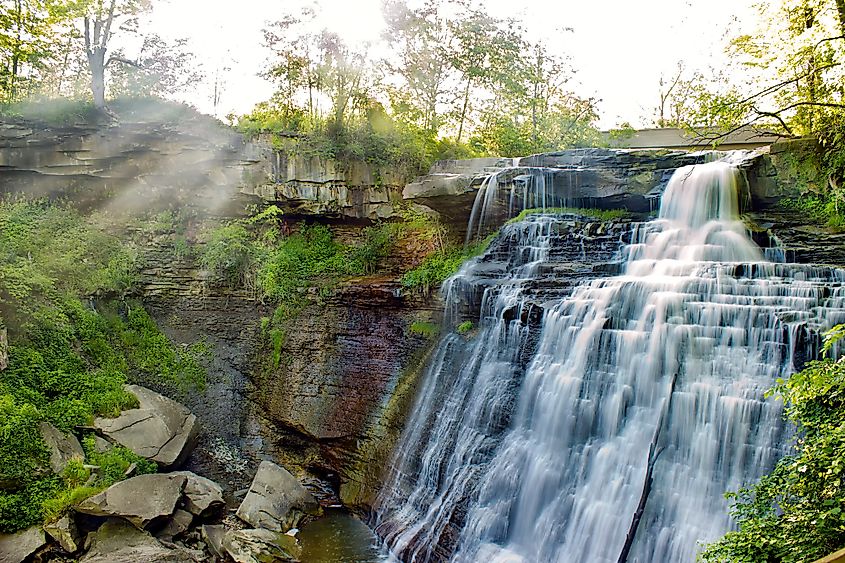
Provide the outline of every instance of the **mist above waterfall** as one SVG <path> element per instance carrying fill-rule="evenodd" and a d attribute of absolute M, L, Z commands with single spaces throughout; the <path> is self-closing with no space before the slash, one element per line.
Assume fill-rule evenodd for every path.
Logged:
<path fill-rule="evenodd" d="M 428 370 L 377 508 L 376 529 L 402 561 L 691 561 L 703 542 L 714 540 L 731 527 L 724 493 L 750 483 L 769 470 L 790 445 L 790 431 L 782 421 L 782 406 L 765 396 L 777 377 L 787 376 L 807 353 L 814 331 L 845 320 L 845 271 L 766 262 L 738 219 L 741 172 L 724 161 L 680 168 L 667 185 L 656 220 L 628 227 L 616 277 L 587 279 L 570 291 L 572 269 L 559 248 L 561 227 L 573 217 L 541 215 L 504 227 L 490 251 L 447 283 L 447 307 L 460 312 L 462 302 L 478 302 L 478 335 L 469 341 L 452 333 L 443 339 Z"/>

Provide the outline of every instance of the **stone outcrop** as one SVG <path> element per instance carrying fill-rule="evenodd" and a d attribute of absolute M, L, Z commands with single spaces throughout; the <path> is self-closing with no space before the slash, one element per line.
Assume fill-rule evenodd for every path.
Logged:
<path fill-rule="evenodd" d="M 71 516 L 66 514 L 56 521 L 44 525 L 44 531 L 56 541 L 67 552 L 72 554 L 78 551 L 81 546 L 81 536 L 74 520 Z"/>
<path fill-rule="evenodd" d="M 86 555 L 79 559 L 80 563 L 197 563 L 202 560 L 197 555 L 186 550 L 175 546 L 166 546 L 146 532 L 139 530 L 123 520 L 109 519 L 97 531 L 89 534 L 88 541 L 90 548 Z"/>
<path fill-rule="evenodd" d="M 65 434 L 60 431 L 51 424 L 43 421 L 39 426 L 40 433 L 50 453 L 50 467 L 54 474 L 61 474 L 69 462 L 74 459 L 80 460 L 84 460 L 85 454 L 78 440 L 72 435 Z"/>
<path fill-rule="evenodd" d="M 255 527 L 277 532 L 284 532 L 297 526 L 304 516 L 318 514 L 320 509 L 315 499 L 292 474 L 283 468 L 269 461 L 263 461 L 259 467 L 252 484 L 236 514 L 239 518 Z"/>
<path fill-rule="evenodd" d="M 779 201 L 785 198 L 790 199 L 803 194 L 818 193 L 825 189 L 828 181 L 821 164 L 822 150 L 815 139 L 796 139 L 776 143 L 770 146 L 759 149 L 745 158 L 741 164 L 746 171 L 750 192 L 750 206 L 754 211 L 768 210 L 776 207 Z"/>
<path fill-rule="evenodd" d="M 295 537 L 264 529 L 251 529 L 247 530 L 228 531 L 225 535 L 222 542 L 222 546 L 230 557 L 237 563 L 297 563 L 300 549 Z"/>
<path fill-rule="evenodd" d="M 177 504 L 180 500 L 187 481 L 185 475 L 163 474 L 149 474 L 138 476 L 116 483 L 104 491 L 87 499 L 75 507 L 76 512 L 97 516 L 107 516 L 118 517 L 126 520 L 138 528 L 143 529 L 174 514 Z"/>
<path fill-rule="evenodd" d="M 13 534 L 0 534 L 0 563 L 20 563 L 33 553 L 42 547 L 46 544 L 46 540 L 44 532 L 40 526 L 34 526 Z"/>
<path fill-rule="evenodd" d="M 125 389 L 138 398 L 140 408 L 124 411 L 116 418 L 96 418 L 93 425 L 108 438 L 128 448 L 138 455 L 154 461 L 164 470 L 181 465 L 195 447 L 199 428 L 195 415 L 182 405 L 170 399 L 143 387 L 135 385 L 127 385 Z"/>
<path fill-rule="evenodd" d="M 177 509 L 176 510 L 161 530 L 156 533 L 156 537 L 162 540 L 171 542 L 176 538 L 181 536 L 189 530 L 194 519 L 194 515 L 185 510 Z"/>
<path fill-rule="evenodd" d="M 164 210 L 177 203 L 207 212 L 217 213 L 222 209 L 239 210 L 247 198 L 239 198 L 240 189 L 269 182 L 271 166 L 263 147 L 245 142 L 240 135 L 213 119 L 196 113 L 187 108 L 178 108 L 150 101 L 147 106 L 132 113 L 123 112 L 119 123 L 85 123 L 58 126 L 6 119 L 0 126 L 0 180 L 6 193 L 45 197 L 58 194 L 84 208 L 99 208 L 108 199 L 119 198 L 121 209 Z"/>
<path fill-rule="evenodd" d="M 429 175 L 417 179 L 406 187 L 403 193 L 405 200 L 422 204 L 436 211 L 455 234 L 463 236 L 477 194 L 487 176 L 494 172 L 502 193 L 498 205 L 499 225 L 508 218 L 512 187 L 516 206 L 521 207 L 521 196 L 534 174 L 540 171 L 548 193 L 553 194 L 548 205 L 559 207 L 575 207 L 622 208 L 641 213 L 649 212 L 674 171 L 682 166 L 703 162 L 707 154 L 681 151 L 607 149 L 592 148 L 588 149 L 572 149 L 514 159 L 500 159 L 495 162 L 485 161 L 482 166 L 465 168 L 449 161 L 435 165 Z"/>
<path fill-rule="evenodd" d="M 186 510 L 195 516 L 202 517 L 207 517 L 217 510 L 224 506 L 223 490 L 221 486 L 209 479 L 188 471 L 171 472 L 171 475 L 184 476 L 186 479 L 183 503 Z"/>

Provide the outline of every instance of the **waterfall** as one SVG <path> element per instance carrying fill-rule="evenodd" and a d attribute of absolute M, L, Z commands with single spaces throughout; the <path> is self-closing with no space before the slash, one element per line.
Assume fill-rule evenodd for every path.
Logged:
<path fill-rule="evenodd" d="M 764 396 L 777 377 L 787 376 L 809 356 L 816 331 L 845 320 L 845 272 L 832 268 L 767 262 L 738 219 L 739 171 L 724 161 L 677 169 L 664 192 L 657 220 L 634 226 L 626 236 L 617 276 L 577 280 L 557 245 L 568 217 L 539 215 L 505 227 L 487 255 L 465 266 L 445 287 L 449 310 L 459 315 L 459 302 L 478 302 L 479 334 L 470 339 L 451 333 L 442 339 L 422 380 L 415 408 L 409 419 L 376 507 L 375 528 L 401 561 L 510 562 L 621 562 L 694 561 L 701 542 L 713 541 L 731 527 L 724 493 L 759 479 L 790 448 L 790 432 L 782 420 L 782 404 Z"/>

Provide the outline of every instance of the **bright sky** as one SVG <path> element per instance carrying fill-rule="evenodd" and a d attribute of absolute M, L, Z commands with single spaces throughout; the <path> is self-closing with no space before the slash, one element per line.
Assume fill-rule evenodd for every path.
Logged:
<path fill-rule="evenodd" d="M 736 34 L 740 24 L 733 21 L 736 16 L 747 26 L 755 20 L 750 0 L 523 0 L 521 8 L 514 8 L 515 0 L 487 0 L 485 4 L 490 14 L 500 17 L 514 16 L 523 21 L 529 32 L 546 39 L 551 48 L 570 55 L 577 72 L 574 89 L 579 95 L 600 97 L 601 127 L 608 128 L 627 120 L 636 126 L 648 126 L 657 106 L 660 74 L 671 75 L 680 59 L 691 70 L 724 65 L 722 47 L 726 31 Z M 384 28 L 380 0 L 241 0 L 234 2 L 220 0 L 159 0 L 151 17 L 151 28 L 166 37 L 187 37 L 192 50 L 203 64 L 207 75 L 213 76 L 216 68 L 232 67 L 225 75 L 227 83 L 217 114 L 245 113 L 272 94 L 272 86 L 256 75 L 266 63 L 267 52 L 262 46 L 261 27 L 299 5 L 317 3 L 320 25 L 337 32 L 349 43 L 377 42 Z M 212 113 L 211 85 L 202 83 L 193 91 L 185 94 L 186 100 L 205 112 Z M 566 27 L 574 28 L 573 32 L 561 31 Z"/>

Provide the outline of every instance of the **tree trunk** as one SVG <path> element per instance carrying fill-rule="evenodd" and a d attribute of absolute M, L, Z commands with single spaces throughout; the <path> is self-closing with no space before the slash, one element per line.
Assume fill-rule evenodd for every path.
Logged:
<path fill-rule="evenodd" d="M 104 110 L 106 106 L 105 101 L 105 49 L 96 47 L 87 53 L 88 62 L 91 74 L 91 86 L 94 104 L 97 109 Z"/>
<path fill-rule="evenodd" d="M 469 96 L 471 85 L 471 80 L 468 78 L 465 90 L 463 105 L 460 118 L 459 129 L 457 137 L 457 143 L 460 143 L 467 111 Z"/>
<path fill-rule="evenodd" d="M 845 36 L 845 0 L 836 0 L 836 4 L 839 24 L 840 26 L 840 33 Z"/>

